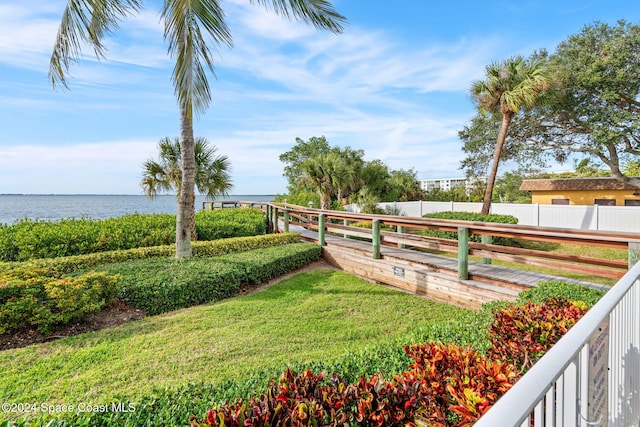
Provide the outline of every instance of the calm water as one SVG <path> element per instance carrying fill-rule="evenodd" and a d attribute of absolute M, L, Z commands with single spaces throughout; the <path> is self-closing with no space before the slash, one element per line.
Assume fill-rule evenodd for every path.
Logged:
<path fill-rule="evenodd" d="M 25 217 L 43 220 L 55 220 L 63 218 L 79 218 L 85 216 L 97 219 L 116 217 L 131 213 L 177 213 L 177 204 L 176 197 L 171 195 L 159 196 L 152 200 L 143 195 L 0 195 L 0 223 L 12 223 L 17 220 Z M 220 198 L 216 200 L 260 201 L 270 201 L 275 197 L 271 195 L 233 195 L 226 198 Z M 196 196 L 196 210 L 202 209 L 202 202 L 206 200 L 204 196 Z"/>

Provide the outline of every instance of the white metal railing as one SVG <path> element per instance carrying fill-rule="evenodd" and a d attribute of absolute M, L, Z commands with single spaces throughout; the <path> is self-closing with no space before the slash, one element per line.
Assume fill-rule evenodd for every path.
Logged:
<path fill-rule="evenodd" d="M 601 300 L 593 307 L 476 423 L 474 427 L 560 427 L 571 426 L 588 427 L 593 426 L 628 427 L 640 425 L 640 261 L 605 294 Z"/>

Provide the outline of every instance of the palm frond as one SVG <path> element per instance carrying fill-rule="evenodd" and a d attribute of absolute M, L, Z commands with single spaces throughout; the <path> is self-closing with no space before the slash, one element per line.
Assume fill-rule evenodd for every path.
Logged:
<path fill-rule="evenodd" d="M 69 71 L 71 64 L 77 62 L 82 52 L 82 48 L 85 43 L 90 45 L 99 59 L 104 58 L 106 49 L 103 43 L 104 36 L 118 28 L 120 21 L 135 12 L 139 11 L 142 5 L 141 0 L 69 0 L 63 14 L 50 60 L 49 76 L 53 86 L 61 85 L 67 89 L 66 75 Z"/>
<path fill-rule="evenodd" d="M 215 76 L 214 67 L 211 51 L 201 31 L 202 26 L 217 45 L 224 44 L 231 46 L 232 41 L 228 26 L 224 20 L 224 14 L 217 0 L 165 0 L 162 16 L 165 22 L 165 38 L 169 43 L 168 50 L 170 54 L 176 61 L 172 76 L 174 90 L 180 106 L 186 113 L 188 118 L 192 118 L 194 110 L 197 114 L 204 112 L 211 100 L 211 95 L 207 77 L 207 69 Z"/>
<path fill-rule="evenodd" d="M 347 21 L 345 17 L 337 12 L 329 1 L 325 0 L 249 0 L 253 3 L 260 4 L 280 15 L 288 19 L 294 18 L 299 21 L 303 21 L 311 23 L 316 28 L 333 32 L 338 34 L 343 32 L 345 25 Z"/>

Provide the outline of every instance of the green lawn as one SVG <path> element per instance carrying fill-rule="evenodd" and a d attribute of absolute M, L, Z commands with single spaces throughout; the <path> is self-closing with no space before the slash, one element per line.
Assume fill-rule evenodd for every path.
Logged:
<path fill-rule="evenodd" d="M 288 365 L 335 360 L 348 351 L 355 351 L 418 329 L 462 316 L 465 310 L 439 303 L 373 284 L 342 272 L 330 270 L 319 270 L 293 276 L 262 292 L 132 322 L 116 328 L 59 340 L 51 343 L 0 352 L 0 394 L 6 402 L 45 402 L 65 404 L 92 403 L 98 404 L 126 400 L 133 401 L 156 387 L 177 386 L 191 382 L 218 382 L 249 375 L 263 369 L 282 369 Z"/>

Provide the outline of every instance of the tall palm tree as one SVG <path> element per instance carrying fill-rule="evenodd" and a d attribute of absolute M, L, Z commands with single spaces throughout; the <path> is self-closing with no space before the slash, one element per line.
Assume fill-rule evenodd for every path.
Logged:
<path fill-rule="evenodd" d="M 178 138 L 164 138 L 158 142 L 159 161 L 149 159 L 143 163 L 143 177 L 141 184 L 148 198 L 154 198 L 159 192 L 176 191 L 179 198 L 182 187 L 182 164 L 180 142 Z M 232 186 L 229 172 L 231 167 L 227 156 L 215 156 L 216 148 L 208 146 L 208 141 L 201 137 L 196 137 L 194 146 L 195 162 L 195 185 L 200 193 L 212 199 L 222 195 L 227 195 Z"/>
<path fill-rule="evenodd" d="M 549 88 L 549 78 L 546 63 L 541 60 L 535 60 L 527 61 L 519 55 L 500 62 L 493 63 L 486 67 L 486 80 L 472 82 L 471 94 L 480 112 L 500 115 L 502 119 L 500 130 L 498 134 L 491 170 L 488 178 L 481 214 L 488 214 L 490 209 L 493 190 L 495 183 L 499 162 L 506 139 L 509 127 L 514 116 L 523 108 L 530 108 L 538 104 L 542 98 L 541 94 Z"/>
<path fill-rule="evenodd" d="M 193 113 L 203 114 L 212 99 L 207 77 L 207 69 L 213 74 L 214 68 L 210 44 L 232 46 L 232 38 L 224 16 L 220 0 L 163 0 L 161 14 L 165 27 L 164 36 L 168 43 L 168 52 L 175 61 L 172 79 L 179 106 L 181 130 L 180 134 L 182 177 L 176 224 L 176 258 L 191 257 L 191 230 L 195 220 L 195 162 L 193 120 Z M 68 0 L 57 35 L 50 63 L 49 75 L 53 85 L 68 87 L 66 78 L 71 64 L 77 61 L 85 44 L 91 46 L 98 58 L 105 58 L 106 49 L 102 41 L 106 35 L 116 29 L 125 18 L 140 11 L 143 6 L 143 0 Z M 345 18 L 336 12 L 329 0 L 248 0 L 252 4 L 259 4 L 286 18 L 291 18 L 309 23 L 317 28 L 341 34 Z"/>

